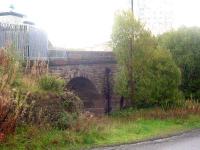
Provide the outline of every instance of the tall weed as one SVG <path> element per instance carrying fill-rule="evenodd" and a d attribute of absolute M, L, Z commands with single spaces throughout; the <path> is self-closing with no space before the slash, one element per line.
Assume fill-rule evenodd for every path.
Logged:
<path fill-rule="evenodd" d="M 13 88 L 13 84 L 17 78 L 17 77 L 19 73 L 20 66 L 20 62 L 17 60 L 15 56 L 11 54 L 9 47 L 8 49 L 0 49 L 0 134 L 7 134 L 11 133 L 15 131 L 16 124 L 19 117 L 22 111 L 24 104 L 24 99 L 26 99 L 26 93 L 24 97 L 21 91 Z"/>
<path fill-rule="evenodd" d="M 53 76 L 47 75 L 43 75 L 45 76 L 41 76 L 38 82 L 39 83 L 39 87 L 43 90 L 47 91 L 62 92 L 64 89 L 65 81 L 63 79 L 57 78 Z"/>

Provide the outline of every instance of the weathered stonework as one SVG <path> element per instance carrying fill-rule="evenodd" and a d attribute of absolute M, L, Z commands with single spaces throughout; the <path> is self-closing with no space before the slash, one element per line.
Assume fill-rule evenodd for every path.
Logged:
<path fill-rule="evenodd" d="M 110 78 L 111 88 L 113 89 L 114 84 L 114 80 L 113 80 L 117 70 L 117 65 L 115 59 L 115 58 L 112 52 L 82 52 L 84 51 L 77 52 L 69 51 L 71 52 L 66 52 L 67 54 L 66 56 L 62 58 L 58 58 L 50 57 L 49 64 L 49 69 L 52 74 L 57 75 L 65 79 L 68 83 L 72 80 L 78 78 L 88 79 L 94 86 L 95 87 L 100 98 L 89 100 L 94 103 L 94 107 L 92 108 L 86 108 L 91 111 L 101 113 L 105 112 L 107 104 L 106 105 L 107 102 L 105 96 L 105 81 L 106 69 L 110 69 Z M 113 110 L 119 108 L 119 97 L 115 94 L 112 91 L 111 100 L 111 106 Z M 85 88 L 87 89 L 87 85 Z"/>

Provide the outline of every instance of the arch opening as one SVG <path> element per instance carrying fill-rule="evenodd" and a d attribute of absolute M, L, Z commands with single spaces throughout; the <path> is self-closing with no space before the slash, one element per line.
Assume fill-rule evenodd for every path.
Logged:
<path fill-rule="evenodd" d="M 97 107 L 94 105 L 98 105 L 98 101 L 100 100 L 100 95 L 97 90 L 93 83 L 88 79 L 83 77 L 75 77 L 77 78 L 73 78 L 67 85 L 67 88 L 72 91 L 77 95 L 78 95 L 83 102 L 84 106 L 85 109 L 88 110 L 86 109 Z"/>

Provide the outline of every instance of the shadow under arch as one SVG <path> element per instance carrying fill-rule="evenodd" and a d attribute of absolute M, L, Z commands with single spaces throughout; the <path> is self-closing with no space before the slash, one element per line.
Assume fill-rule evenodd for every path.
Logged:
<path fill-rule="evenodd" d="M 83 102 L 84 104 L 84 108 L 89 110 L 91 108 L 95 108 L 98 103 L 101 99 L 101 97 L 96 88 L 94 84 L 88 79 L 84 77 L 76 77 L 72 79 L 68 82 L 68 83 L 66 87 L 68 89 L 72 91 L 77 95 L 78 95 Z"/>

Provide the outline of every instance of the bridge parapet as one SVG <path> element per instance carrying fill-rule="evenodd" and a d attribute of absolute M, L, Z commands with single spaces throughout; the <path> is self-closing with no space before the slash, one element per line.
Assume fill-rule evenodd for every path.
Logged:
<path fill-rule="evenodd" d="M 115 56 L 114 56 L 113 52 L 109 52 L 95 51 L 63 51 L 53 50 L 49 50 L 49 62 L 50 66 L 59 66 L 66 65 L 89 64 L 104 64 L 108 63 L 111 64 L 115 64 L 116 62 Z"/>

